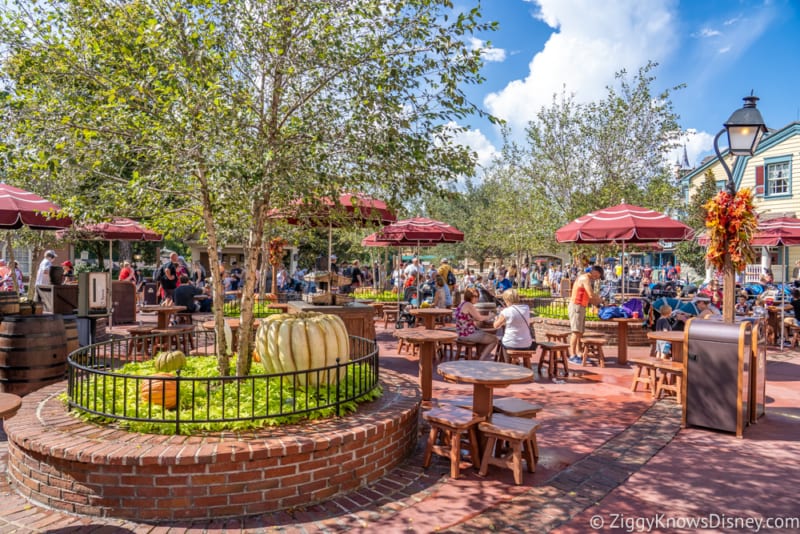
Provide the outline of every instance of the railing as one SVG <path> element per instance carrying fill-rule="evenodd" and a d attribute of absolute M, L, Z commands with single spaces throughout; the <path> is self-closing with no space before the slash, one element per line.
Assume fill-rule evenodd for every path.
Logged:
<path fill-rule="evenodd" d="M 200 377 L 121 374 L 118 370 L 127 363 L 145 361 L 152 358 L 151 348 L 164 341 L 163 335 L 148 335 L 113 340 L 84 347 L 68 355 L 68 407 L 111 420 L 172 424 L 177 435 L 181 432 L 181 425 L 294 418 L 298 420 L 309 413 L 332 410 L 339 417 L 343 412 L 343 406 L 372 395 L 379 386 L 379 353 L 376 341 L 350 336 L 350 361 L 322 368 L 287 373 L 240 376 L 208 376 Z M 214 332 L 196 330 L 191 333 L 192 355 L 215 355 Z M 177 409 L 165 409 L 151 398 L 154 390 L 171 391 L 174 385 Z M 151 393 L 146 401 L 141 398 L 140 391 L 143 387 Z"/>

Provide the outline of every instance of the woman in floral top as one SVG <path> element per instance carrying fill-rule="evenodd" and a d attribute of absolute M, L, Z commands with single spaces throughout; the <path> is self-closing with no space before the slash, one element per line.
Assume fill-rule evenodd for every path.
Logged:
<path fill-rule="evenodd" d="M 457 333 L 459 337 L 457 341 L 468 341 L 476 343 L 480 360 L 488 360 L 492 359 L 491 354 L 497 344 L 497 339 L 494 335 L 479 329 L 476 324 L 487 320 L 478 311 L 474 304 L 478 300 L 479 294 L 475 288 L 466 288 L 464 291 L 464 299 L 454 312 Z"/>

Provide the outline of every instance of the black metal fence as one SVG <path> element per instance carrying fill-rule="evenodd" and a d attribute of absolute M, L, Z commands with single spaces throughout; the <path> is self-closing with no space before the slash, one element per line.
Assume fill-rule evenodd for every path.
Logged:
<path fill-rule="evenodd" d="M 183 348 L 180 343 L 186 343 L 188 358 L 215 354 L 215 332 L 196 329 L 169 340 L 162 335 L 148 335 L 117 339 L 84 347 L 68 355 L 68 407 L 112 421 L 130 421 L 174 425 L 175 433 L 180 434 L 182 425 L 214 423 L 249 422 L 276 418 L 298 420 L 313 413 L 332 413 L 338 416 L 342 414 L 345 406 L 371 396 L 379 386 L 379 351 L 376 341 L 350 336 L 350 360 L 322 368 L 275 374 L 262 374 L 243 376 L 161 376 L 120 373 L 119 369 L 126 364 L 150 360 L 158 347 Z M 174 395 L 175 409 L 167 409 L 160 399 L 161 395 Z"/>

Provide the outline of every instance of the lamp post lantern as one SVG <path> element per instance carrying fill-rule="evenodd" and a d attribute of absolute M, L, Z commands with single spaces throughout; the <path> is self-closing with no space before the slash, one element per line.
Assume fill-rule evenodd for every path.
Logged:
<path fill-rule="evenodd" d="M 756 106 L 756 102 L 760 99 L 752 94 L 743 98 L 744 106 L 733 113 L 720 131 L 715 137 L 714 144 L 715 153 L 727 175 L 726 189 L 732 199 L 736 194 L 736 187 L 731 170 L 720 152 L 718 142 L 723 133 L 727 132 L 728 138 L 729 154 L 736 156 L 752 156 L 755 152 L 763 134 L 768 130 L 761 115 Z M 723 320 L 728 323 L 732 323 L 734 319 L 735 277 L 735 271 L 731 261 L 730 252 L 726 250 L 723 271 L 724 278 L 723 295 Z"/>

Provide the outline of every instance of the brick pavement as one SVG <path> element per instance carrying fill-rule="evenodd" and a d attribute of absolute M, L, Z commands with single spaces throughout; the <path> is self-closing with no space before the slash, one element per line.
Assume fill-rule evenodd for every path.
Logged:
<path fill-rule="evenodd" d="M 7 532 L 294 532 L 490 532 L 587 532 L 591 515 L 622 510 L 631 515 L 654 512 L 665 499 L 694 493 L 722 506 L 718 511 L 734 513 L 737 500 L 712 499 L 744 476 L 754 478 L 771 498 L 748 501 L 750 514 L 787 513 L 789 496 L 777 483 L 784 468 L 791 476 L 800 475 L 800 413 L 800 355 L 796 352 L 770 353 L 767 416 L 740 440 L 728 434 L 679 428 L 679 409 L 670 399 L 654 403 L 645 395 L 628 393 L 631 370 L 612 365 L 605 369 L 588 368 L 562 385 L 539 380 L 534 384 L 513 387 L 504 392 L 547 403 L 540 433 L 542 456 L 536 474 L 526 474 L 523 486 L 513 486 L 510 475 L 493 469 L 485 479 L 470 470 L 460 480 L 449 480 L 447 462 L 437 458 L 429 470 L 420 469 L 422 441 L 408 460 L 381 481 L 348 496 L 335 499 L 316 506 L 238 520 L 157 525 L 76 516 L 32 506 L 7 486 L 5 437 L 0 429 L 0 534 Z M 416 375 L 416 362 L 409 356 L 396 354 L 396 343 L 378 328 L 385 366 Z M 668 476 L 677 455 L 688 459 L 679 464 L 683 470 L 696 471 L 689 484 L 680 484 Z M 436 380 L 435 395 L 464 394 L 468 389 Z M 707 462 L 709 455 L 721 455 L 725 450 L 724 461 Z M 735 463 L 738 456 L 744 464 L 726 469 L 725 461 Z M 683 505 L 686 512 L 698 512 L 699 508 Z"/>

